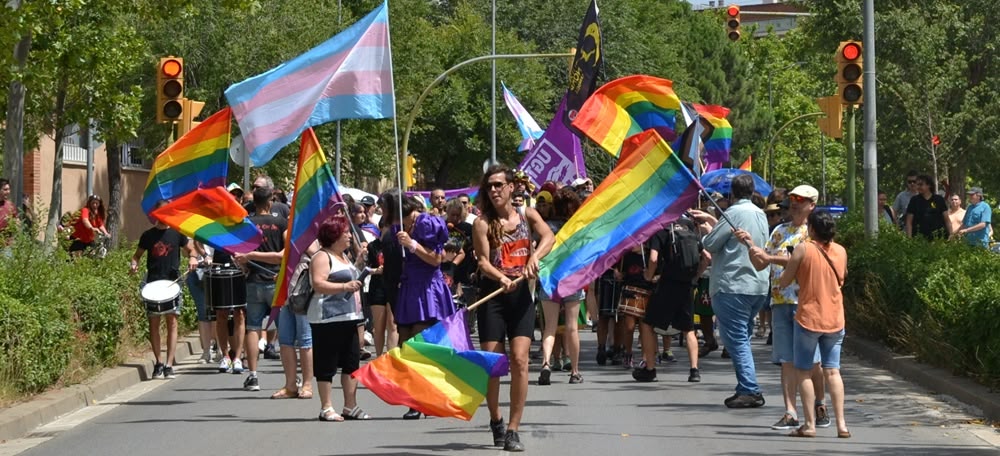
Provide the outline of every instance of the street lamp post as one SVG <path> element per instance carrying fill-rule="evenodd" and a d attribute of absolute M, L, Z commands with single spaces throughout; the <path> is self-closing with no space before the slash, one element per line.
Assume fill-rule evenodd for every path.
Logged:
<path fill-rule="evenodd" d="M 774 71 L 768 71 L 768 89 L 769 111 L 771 115 L 771 120 L 769 124 L 769 134 L 773 134 L 773 128 L 775 123 L 773 103 L 773 99 L 772 80 Z M 767 161 L 768 165 L 766 178 L 771 185 L 774 186 L 774 173 L 773 148 L 768 149 Z M 778 72 L 802 65 L 806 62 L 798 61 L 777 70 Z"/>

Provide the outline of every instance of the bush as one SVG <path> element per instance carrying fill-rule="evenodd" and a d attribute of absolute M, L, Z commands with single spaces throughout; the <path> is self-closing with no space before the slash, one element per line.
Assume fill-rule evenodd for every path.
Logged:
<path fill-rule="evenodd" d="M 992 388 L 1000 388 L 1000 319 L 1000 284 L 994 279 L 1000 275 L 1000 256 L 985 249 L 971 247 L 962 242 L 938 240 L 933 242 L 906 238 L 899 230 L 887 225 L 881 226 L 878 238 L 869 241 L 864 239 L 861 218 L 853 215 L 842 220 L 838 228 L 843 235 L 837 239 L 849 250 L 849 270 L 844 292 L 849 331 L 856 331 L 885 343 L 898 352 L 915 355 L 920 360 L 972 378 Z"/>
<path fill-rule="evenodd" d="M 134 243 L 111 250 L 104 259 L 71 258 L 61 249 L 48 253 L 45 248 L 30 236 L 20 236 L 0 254 L 0 349 L 4 355 L 0 357 L 0 403 L 42 391 L 53 385 L 79 382 L 98 369 L 117 364 L 138 349 L 148 350 L 148 326 L 144 306 L 139 295 L 139 286 L 142 274 L 131 275 L 128 270 L 129 259 L 136 249 Z M 193 327 L 194 305 L 189 304 L 181 319 L 181 332 Z"/>

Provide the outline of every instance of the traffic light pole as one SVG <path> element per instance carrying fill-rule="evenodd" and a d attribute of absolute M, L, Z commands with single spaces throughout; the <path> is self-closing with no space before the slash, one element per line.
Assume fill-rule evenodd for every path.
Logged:
<path fill-rule="evenodd" d="M 413 123 L 421 105 L 434 87 L 445 80 L 447 76 L 453 73 L 462 67 L 469 64 L 487 60 L 493 61 L 498 60 L 522 60 L 536 58 L 556 58 L 573 57 L 575 53 L 553 53 L 551 54 L 517 54 L 495 55 L 487 55 L 473 58 L 462 62 L 450 68 L 435 78 L 424 90 L 419 96 L 409 114 L 406 121 L 402 138 L 402 145 L 400 149 L 401 156 L 399 160 L 400 171 L 408 155 L 408 139 Z M 404 188 L 400 189 L 406 192 L 406 187 L 405 183 L 400 183 Z"/>
<path fill-rule="evenodd" d="M 876 104 L 876 90 L 874 26 L 874 0 L 864 0 L 863 15 L 864 28 L 863 41 L 863 49 L 865 64 L 863 70 L 863 77 L 865 90 L 863 96 L 865 106 L 864 115 L 864 173 L 865 193 L 864 216 L 866 238 L 874 238 L 878 232 L 879 208 L 877 202 L 878 183 L 877 168 Z"/>
<path fill-rule="evenodd" d="M 806 118 L 824 116 L 825 112 L 814 112 L 801 115 L 793 118 L 784 124 L 772 135 L 768 148 L 766 157 L 768 162 L 766 168 L 770 169 L 772 174 L 768 176 L 773 185 L 774 180 L 773 173 L 774 175 L 773 156 L 773 149 L 777 139 L 785 128 L 795 122 Z"/>
<path fill-rule="evenodd" d="M 855 135 L 855 116 L 856 110 L 852 105 L 847 108 L 848 116 L 847 134 L 845 139 L 847 155 L 846 160 L 846 184 L 845 205 L 851 210 L 855 209 L 856 181 L 856 158 Z"/>

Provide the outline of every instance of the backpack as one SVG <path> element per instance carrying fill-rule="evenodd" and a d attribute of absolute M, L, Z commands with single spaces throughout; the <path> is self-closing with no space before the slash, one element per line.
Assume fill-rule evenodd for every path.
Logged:
<path fill-rule="evenodd" d="M 311 283 L 310 264 L 312 259 L 306 259 L 298 264 L 295 269 L 291 278 L 287 301 L 287 305 L 291 306 L 291 311 L 296 314 L 303 315 L 307 313 L 314 291 Z"/>
<path fill-rule="evenodd" d="M 661 257 L 665 257 L 660 262 L 660 277 L 676 281 L 691 281 L 696 277 L 699 266 L 702 248 L 701 237 L 695 225 L 690 219 L 682 217 L 670 224 L 668 228 L 664 230 L 664 241 L 661 247 Z"/>

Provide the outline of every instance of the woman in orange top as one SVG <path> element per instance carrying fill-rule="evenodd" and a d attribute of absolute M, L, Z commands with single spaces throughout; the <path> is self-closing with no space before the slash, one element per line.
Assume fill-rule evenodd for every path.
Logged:
<path fill-rule="evenodd" d="M 844 413 L 844 387 L 840 372 L 840 354 L 845 332 L 845 318 L 841 288 L 847 272 L 847 254 L 845 248 L 833 241 L 836 230 L 835 222 L 831 214 L 813 212 L 808 219 L 808 228 L 811 241 L 798 244 L 780 278 L 780 287 L 785 288 L 795 281 L 799 284 L 799 305 L 795 316 L 794 335 L 794 363 L 799 381 L 798 389 L 801 396 L 805 418 L 805 423 L 789 435 L 796 437 L 815 437 L 814 390 L 810 372 L 812 368 L 815 351 L 819 347 L 825 380 L 832 400 L 837 424 L 838 437 L 848 439 L 851 435 L 847 428 Z"/>
<path fill-rule="evenodd" d="M 74 231 L 71 237 L 73 241 L 69 249 L 69 253 L 81 252 L 89 248 L 93 248 L 97 247 L 96 237 L 98 233 L 110 238 L 110 235 L 105 227 L 106 209 L 100 196 L 95 194 L 88 197 L 86 205 L 81 211 L 80 216 L 74 225 Z"/>

